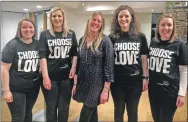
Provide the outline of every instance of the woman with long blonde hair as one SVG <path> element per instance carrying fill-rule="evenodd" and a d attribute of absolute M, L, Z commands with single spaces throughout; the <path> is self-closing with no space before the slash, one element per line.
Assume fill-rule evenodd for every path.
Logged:
<path fill-rule="evenodd" d="M 74 77 L 76 69 L 77 55 L 77 41 L 76 36 L 74 32 L 68 28 L 65 13 L 63 9 L 58 7 L 51 8 L 49 20 L 50 18 L 50 24 L 49 29 L 43 31 L 40 36 L 39 43 L 39 48 L 40 64 L 42 73 L 43 81 L 42 89 L 46 103 L 46 118 L 47 122 L 66 122 L 68 121 L 69 109 L 71 94 L 72 85 L 71 80 Z"/>
<path fill-rule="evenodd" d="M 113 82 L 113 60 L 114 56 L 113 47 L 109 37 L 103 34 L 105 22 L 102 13 L 98 12 L 96 12 L 92 14 L 92 15 L 88 20 L 84 36 L 80 39 L 79 53 L 78 60 L 77 72 L 74 81 L 74 85 L 72 91 L 73 99 L 84 104 L 83 105 L 80 115 L 80 122 L 98 122 L 98 118 L 97 107 L 99 104 L 103 104 L 107 102 L 108 100 L 108 95 L 110 87 L 111 82 Z"/>

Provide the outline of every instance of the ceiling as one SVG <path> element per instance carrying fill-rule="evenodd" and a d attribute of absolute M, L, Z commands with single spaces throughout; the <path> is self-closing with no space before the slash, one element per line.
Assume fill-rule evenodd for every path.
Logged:
<path fill-rule="evenodd" d="M 50 1 L 40 2 L 34 1 L 36 2 L 29 2 L 23 1 L 17 2 L 11 1 L 7 2 L 3 1 L 1 3 L 1 10 L 4 11 L 23 12 L 25 12 L 22 10 L 26 8 L 30 10 L 27 12 L 33 12 L 38 11 L 47 10 L 55 6 L 62 6 L 62 7 L 67 9 L 68 10 L 73 11 L 77 13 L 82 13 L 86 14 L 91 12 L 86 11 L 88 7 L 104 6 L 106 9 L 102 11 L 104 15 L 105 14 L 111 14 L 111 12 L 121 5 L 127 5 L 133 8 L 136 12 L 141 13 L 159 13 L 164 12 L 166 2 L 162 1 L 163 2 L 148 2 L 150 1 L 144 2 L 121 2 L 123 1 L 115 2 L 104 2 L 100 1 L 96 2 L 83 2 L 79 1 L 75 2 L 62 2 L 58 1 L 54 2 Z M 36 9 L 36 5 L 40 5 L 44 7 L 39 9 L 37 7 Z M 84 4 L 84 5 L 81 4 L 85 3 Z M 151 11 L 152 9 L 153 11 L 153 12 Z"/>

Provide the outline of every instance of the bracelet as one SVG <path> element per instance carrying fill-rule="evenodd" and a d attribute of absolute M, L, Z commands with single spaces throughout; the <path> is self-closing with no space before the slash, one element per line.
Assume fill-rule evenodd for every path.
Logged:
<path fill-rule="evenodd" d="M 103 87 L 105 88 L 109 90 L 111 89 L 107 87 Z"/>
<path fill-rule="evenodd" d="M 74 86 L 78 85 L 76 84 L 72 85 Z"/>
<path fill-rule="evenodd" d="M 145 80 L 143 79 L 148 80 L 149 80 L 149 77 L 148 76 L 144 76 L 143 74 L 142 79 Z"/>

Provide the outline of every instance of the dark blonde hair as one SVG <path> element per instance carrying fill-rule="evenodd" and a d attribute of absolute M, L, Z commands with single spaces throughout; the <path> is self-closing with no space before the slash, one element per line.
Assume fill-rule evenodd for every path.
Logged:
<path fill-rule="evenodd" d="M 91 35 L 90 29 L 90 25 L 89 25 L 91 21 L 95 16 L 100 15 L 102 19 L 102 25 L 99 31 L 98 37 L 94 41 L 91 47 L 92 50 L 97 50 L 103 38 L 103 34 L 104 36 L 103 32 L 105 27 L 105 22 L 103 14 L 100 12 L 94 12 L 90 18 L 88 19 L 87 24 L 86 26 L 84 35 L 82 39 L 81 46 L 80 46 L 81 48 L 84 42 L 85 44 L 85 42 L 87 38 L 87 37 Z"/>
<path fill-rule="evenodd" d="M 20 20 L 18 24 L 17 30 L 15 38 L 17 38 L 21 39 L 22 38 L 21 29 L 22 22 L 25 21 L 32 23 L 32 24 L 34 27 L 34 34 L 32 38 L 36 37 L 35 36 L 35 26 L 34 22 L 30 19 L 29 18 L 25 18 L 21 20 Z"/>
<path fill-rule="evenodd" d="M 176 36 L 176 27 L 175 22 L 173 18 L 173 15 L 170 13 L 165 13 L 161 15 L 158 19 L 156 29 L 156 37 L 158 41 L 159 39 L 160 41 L 161 37 L 159 33 L 159 25 L 162 19 L 165 18 L 171 18 L 173 22 L 173 28 L 171 36 L 169 42 L 173 42 L 175 40 Z"/>
<path fill-rule="evenodd" d="M 67 21 L 65 13 L 63 9 L 59 7 L 53 7 L 50 12 L 49 21 L 49 31 L 51 35 L 55 37 L 54 29 L 53 26 L 51 18 L 52 17 L 52 13 L 59 10 L 60 11 L 62 12 L 63 16 L 63 26 L 62 24 L 63 32 L 62 36 L 64 37 L 67 37 L 68 33 L 69 33 L 69 29 L 67 23 Z"/>
<path fill-rule="evenodd" d="M 131 20 L 128 33 L 131 37 L 134 37 L 138 35 L 140 31 L 139 23 L 138 23 L 135 11 L 130 7 L 126 5 L 122 5 L 118 7 L 115 11 L 112 19 L 110 31 L 112 36 L 116 38 L 120 38 L 118 37 L 120 36 L 122 31 L 121 32 L 121 28 L 118 21 L 118 16 L 120 12 L 120 11 L 124 10 L 128 10 L 131 16 Z"/>

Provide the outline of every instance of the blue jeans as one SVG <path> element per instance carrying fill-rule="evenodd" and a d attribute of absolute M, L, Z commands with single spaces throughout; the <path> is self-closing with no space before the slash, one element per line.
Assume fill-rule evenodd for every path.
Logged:
<path fill-rule="evenodd" d="M 46 121 L 49 122 L 66 122 L 68 121 L 69 111 L 69 107 L 71 98 L 71 94 L 73 82 L 69 79 L 64 80 L 59 81 L 51 80 L 51 84 L 52 86 L 50 91 L 46 90 L 42 84 L 42 89 L 46 104 Z M 58 113 L 57 111 L 58 109 Z"/>
<path fill-rule="evenodd" d="M 9 103 L 7 103 L 11 114 L 12 120 L 12 122 L 32 122 L 32 110 L 35 103 L 37 99 L 40 87 L 41 81 L 42 81 L 40 77 L 37 83 L 31 88 L 27 89 L 27 92 L 21 92 L 11 91 L 13 96 L 13 102 Z"/>

